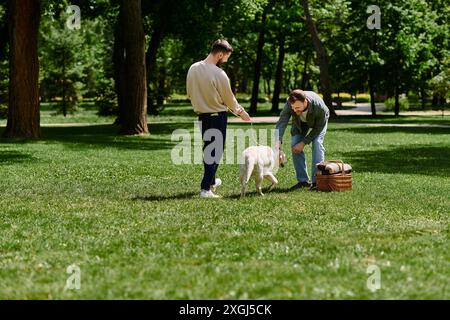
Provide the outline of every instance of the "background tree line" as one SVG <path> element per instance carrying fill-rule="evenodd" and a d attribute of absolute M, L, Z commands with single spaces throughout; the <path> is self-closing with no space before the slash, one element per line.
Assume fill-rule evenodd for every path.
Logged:
<path fill-rule="evenodd" d="M 398 116 L 402 102 L 402 95 L 417 96 L 423 109 L 430 105 L 443 106 L 450 97 L 449 5 L 447 0 L 378 0 L 377 4 L 381 10 L 381 29 L 369 30 L 365 24 L 370 14 L 366 10 L 373 1 L 359 0 L 176 0 L 19 0 L 0 0 L 0 115 L 8 118 L 5 136 L 35 138 L 40 137 L 39 106 L 41 101 L 55 101 L 63 114 L 73 112 L 81 99 L 95 101 L 101 115 L 115 114 L 123 135 L 148 133 L 147 114 L 163 113 L 165 100 L 184 101 L 186 72 L 191 64 L 206 57 L 211 42 L 220 37 L 226 37 L 236 50 L 224 68 L 230 77 L 232 87 L 239 99 L 249 103 L 251 113 L 257 113 L 259 102 L 271 101 L 273 113 L 278 112 L 280 100 L 294 87 L 320 91 L 329 107 L 334 110 L 332 100 L 338 104 L 348 97 L 339 93 L 344 92 L 354 96 L 359 92 L 368 92 L 374 116 L 375 102 L 392 98 L 394 113 Z M 65 24 L 70 15 L 65 11 L 70 4 L 81 7 L 81 30 L 70 30 Z"/>

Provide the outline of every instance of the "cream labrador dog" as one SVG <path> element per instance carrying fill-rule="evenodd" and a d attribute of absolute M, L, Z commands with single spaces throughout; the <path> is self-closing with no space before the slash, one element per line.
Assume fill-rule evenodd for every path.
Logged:
<path fill-rule="evenodd" d="M 240 169 L 241 197 L 245 197 L 246 186 L 251 176 L 253 176 L 255 180 L 256 188 L 257 193 L 263 196 L 262 189 L 262 184 L 264 177 L 272 183 L 267 191 L 271 192 L 278 183 L 278 179 L 274 176 L 279 166 L 283 167 L 287 162 L 285 154 L 277 148 L 273 149 L 268 146 L 251 146 L 244 150 L 242 154 Z"/>

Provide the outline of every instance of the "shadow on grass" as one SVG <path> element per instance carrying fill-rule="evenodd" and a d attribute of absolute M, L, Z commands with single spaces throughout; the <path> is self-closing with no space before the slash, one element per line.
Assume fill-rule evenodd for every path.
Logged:
<path fill-rule="evenodd" d="M 349 123 L 353 122 L 358 123 L 358 122 L 373 123 L 386 123 L 384 124 L 395 123 L 425 124 L 429 123 L 437 125 L 450 125 L 450 118 L 447 114 L 445 117 L 439 116 L 412 116 L 406 115 L 404 116 L 400 115 L 397 117 L 393 115 L 378 115 L 374 117 L 370 115 L 341 115 L 335 118 L 330 118 L 330 123 Z"/>
<path fill-rule="evenodd" d="M 33 158 L 31 155 L 18 152 L 14 151 L 6 151 L 0 150 L 0 165 L 9 163 L 10 162 L 19 163 L 32 160 Z"/>
<path fill-rule="evenodd" d="M 369 172 L 390 173 L 394 174 L 399 173 L 412 174 L 431 175 L 435 176 L 450 177 L 449 165 L 450 153 L 450 146 L 413 146 L 409 147 L 399 147 L 386 149 L 382 150 L 354 151 L 342 153 L 344 159 L 351 164 L 355 172 Z"/>
<path fill-rule="evenodd" d="M 170 103 L 166 105 L 165 105 L 163 110 L 162 110 L 158 116 L 163 117 L 178 116 L 191 117 L 196 118 L 196 115 L 190 103 Z"/>
<path fill-rule="evenodd" d="M 0 143 L 12 144 L 23 143 L 35 143 L 40 141 L 61 143 L 70 148 L 75 149 L 98 148 L 104 148 L 109 147 L 121 149 L 144 150 L 156 150 L 169 149 L 176 145 L 177 141 L 172 142 L 168 136 L 176 129 L 193 129 L 193 124 L 187 123 L 177 124 L 179 123 L 156 123 L 149 124 L 150 136 L 128 136 L 118 135 L 119 127 L 115 125 L 103 124 L 99 125 L 81 126 L 41 127 L 42 139 L 38 140 L 10 139 L 0 139 Z M 5 128 L 0 128 L 0 136 L 3 132 Z"/>
<path fill-rule="evenodd" d="M 182 193 L 168 195 L 158 194 L 153 195 L 137 196 L 133 197 L 132 200 L 139 201 L 153 201 L 176 200 L 180 200 L 191 199 L 197 197 L 198 199 L 199 192 L 186 192 Z M 262 192 L 267 195 L 274 193 L 283 193 L 292 192 L 288 188 L 280 189 L 275 189 L 270 192 L 267 192 L 268 187 Z M 235 194 L 223 196 L 223 199 L 240 199 L 240 192 Z M 246 191 L 246 197 L 261 197 L 254 191 Z"/>
<path fill-rule="evenodd" d="M 153 195 L 137 196 L 132 198 L 132 200 L 147 201 L 155 201 L 174 200 L 189 199 L 198 196 L 199 192 L 184 192 L 186 193 L 182 193 L 167 195 L 158 194 L 160 195 Z"/>
<path fill-rule="evenodd" d="M 268 195 L 276 193 L 276 194 L 281 193 L 285 193 L 294 192 L 288 188 L 276 188 L 269 192 L 268 191 L 268 186 L 262 189 L 262 191 L 264 195 Z M 245 197 L 262 197 L 255 191 L 255 187 L 253 187 L 253 191 L 251 191 L 251 185 L 247 185 L 247 191 Z M 240 199 L 240 193 L 224 196 L 224 198 L 229 199 Z"/>
<path fill-rule="evenodd" d="M 342 128 L 338 127 L 334 127 L 329 131 L 339 131 L 352 132 L 356 134 L 372 134 L 395 133 L 400 133 L 423 134 L 450 134 L 450 128 L 426 127 L 420 126 L 422 127 L 395 127 L 389 126 L 385 127 L 377 126 L 367 126 L 365 127 L 361 126 L 356 127 L 346 127 Z"/>

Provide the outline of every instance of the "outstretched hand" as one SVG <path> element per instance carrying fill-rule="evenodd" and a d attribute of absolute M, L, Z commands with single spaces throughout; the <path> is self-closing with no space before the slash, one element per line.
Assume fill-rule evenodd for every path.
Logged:
<path fill-rule="evenodd" d="M 251 121 L 251 119 L 248 113 L 244 110 L 239 114 L 239 115 L 242 120 L 247 121 Z"/>

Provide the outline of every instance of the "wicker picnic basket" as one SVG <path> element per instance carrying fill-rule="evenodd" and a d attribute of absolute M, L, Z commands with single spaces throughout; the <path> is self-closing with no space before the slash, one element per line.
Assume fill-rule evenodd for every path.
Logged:
<path fill-rule="evenodd" d="M 317 170 L 316 175 L 316 179 L 317 187 L 318 191 L 323 191 L 327 192 L 332 191 L 346 191 L 352 189 L 352 176 L 351 172 L 349 173 L 345 173 L 343 161 L 339 160 L 330 160 L 326 162 L 331 162 L 338 163 L 341 167 L 341 172 L 333 174 L 322 174 L 321 170 Z"/>

